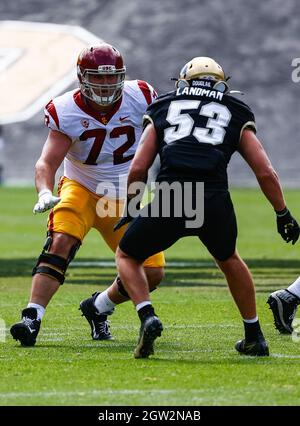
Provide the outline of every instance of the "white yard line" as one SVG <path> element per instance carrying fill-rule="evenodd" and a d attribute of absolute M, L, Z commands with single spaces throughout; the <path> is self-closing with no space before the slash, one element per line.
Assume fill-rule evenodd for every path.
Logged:
<path fill-rule="evenodd" d="M 273 354 L 271 352 L 270 357 L 279 358 L 296 359 L 300 359 L 300 355 L 295 355 L 279 354 L 275 354 L 277 353 Z"/>

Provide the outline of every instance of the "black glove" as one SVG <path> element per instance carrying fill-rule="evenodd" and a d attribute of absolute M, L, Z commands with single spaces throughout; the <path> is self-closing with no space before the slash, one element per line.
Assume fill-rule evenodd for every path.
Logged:
<path fill-rule="evenodd" d="M 287 243 L 291 241 L 292 241 L 293 246 L 299 238 L 300 230 L 299 226 L 297 222 L 290 213 L 288 209 L 286 208 L 281 211 L 276 211 L 277 221 L 277 230 L 278 232 L 281 236 Z"/>

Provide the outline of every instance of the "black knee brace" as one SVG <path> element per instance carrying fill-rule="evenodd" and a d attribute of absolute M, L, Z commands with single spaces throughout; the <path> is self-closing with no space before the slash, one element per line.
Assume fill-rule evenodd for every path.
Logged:
<path fill-rule="evenodd" d="M 119 293 L 125 297 L 129 298 L 129 296 L 125 289 L 121 280 L 119 276 L 117 276 L 116 280 L 118 287 L 118 289 Z"/>
<path fill-rule="evenodd" d="M 123 285 L 123 284 L 119 276 L 117 276 L 116 280 L 118 287 L 118 289 L 119 293 L 125 297 L 129 298 L 129 296 Z M 152 289 L 149 291 L 151 292 L 153 291 L 156 290 L 156 287 Z"/>
<path fill-rule="evenodd" d="M 81 244 L 80 242 L 75 243 L 71 248 L 67 260 L 62 257 L 48 252 L 52 244 L 53 239 L 50 233 L 48 233 L 46 241 L 44 245 L 43 250 L 37 261 L 37 262 L 32 272 L 32 276 L 38 273 L 45 274 L 50 276 L 54 278 L 62 285 L 65 279 L 65 273 L 69 264 L 73 259 L 75 255 Z M 46 265 L 39 266 L 42 262 L 47 263 L 47 267 Z"/>

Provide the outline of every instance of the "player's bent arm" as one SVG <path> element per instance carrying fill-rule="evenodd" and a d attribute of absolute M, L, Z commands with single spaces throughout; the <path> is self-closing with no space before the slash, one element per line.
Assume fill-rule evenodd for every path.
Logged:
<path fill-rule="evenodd" d="M 52 208 L 59 203 L 60 199 L 59 197 L 53 196 L 52 192 L 54 187 L 55 179 L 55 173 L 62 162 L 71 145 L 71 141 L 67 136 L 60 132 L 54 130 L 50 130 L 41 155 L 36 164 L 36 168 L 35 181 L 38 194 L 38 200 L 33 209 L 33 214 L 42 213 Z"/>
<path fill-rule="evenodd" d="M 127 186 L 129 187 L 132 183 L 137 182 L 141 182 L 145 183 L 147 181 L 148 171 L 152 165 L 157 154 L 158 150 L 157 137 L 155 127 L 151 122 L 145 129 L 142 135 L 140 142 L 139 147 L 134 157 L 129 170 L 128 181 Z"/>
<path fill-rule="evenodd" d="M 43 148 L 41 155 L 36 164 L 35 169 L 35 182 L 37 191 L 39 194 L 42 190 L 47 189 L 52 192 L 54 187 L 55 179 L 55 174 L 57 170 L 61 164 L 69 149 L 72 143 L 69 137 L 62 133 L 58 131 L 54 130 L 50 130 L 46 141 Z"/>
<path fill-rule="evenodd" d="M 245 129 L 242 134 L 238 150 L 253 171 L 264 194 L 276 211 L 282 211 L 286 206 L 280 182 L 278 177 L 266 153 L 259 140 L 253 131 L 248 129 Z"/>

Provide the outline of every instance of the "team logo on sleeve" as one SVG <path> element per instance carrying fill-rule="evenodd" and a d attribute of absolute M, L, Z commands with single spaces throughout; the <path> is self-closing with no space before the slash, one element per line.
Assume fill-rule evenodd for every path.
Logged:
<path fill-rule="evenodd" d="M 81 122 L 82 126 L 87 129 L 89 126 L 89 120 L 87 119 L 82 119 Z"/>

